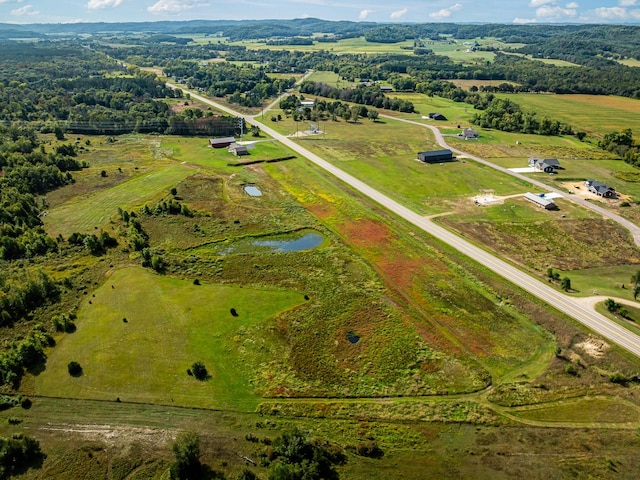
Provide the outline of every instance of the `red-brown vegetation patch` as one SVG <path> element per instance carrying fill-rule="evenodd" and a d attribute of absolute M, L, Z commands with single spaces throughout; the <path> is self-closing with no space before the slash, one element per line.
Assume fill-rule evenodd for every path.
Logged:
<path fill-rule="evenodd" d="M 421 271 L 423 267 L 423 261 L 420 259 L 413 259 L 402 256 L 398 256 L 395 258 L 380 258 L 377 263 L 384 275 L 391 284 L 404 291 L 408 291 L 413 283 L 415 278 Z"/>
<path fill-rule="evenodd" d="M 369 219 L 363 219 L 343 225 L 342 229 L 348 237 L 348 241 L 353 244 L 360 247 L 376 247 L 385 246 L 391 241 L 391 235 L 388 226 L 380 222 Z"/>
<path fill-rule="evenodd" d="M 326 203 L 318 204 L 307 205 L 306 207 L 308 211 L 318 218 L 323 219 L 330 217 L 334 214 L 335 210 L 330 204 Z"/>

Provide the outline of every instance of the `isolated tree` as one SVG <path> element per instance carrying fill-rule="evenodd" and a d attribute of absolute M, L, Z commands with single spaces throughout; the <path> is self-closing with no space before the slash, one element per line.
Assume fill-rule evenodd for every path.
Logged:
<path fill-rule="evenodd" d="M 256 125 L 252 125 L 250 129 L 250 132 L 253 137 L 259 137 L 261 133 L 261 131 L 260 127 Z"/>
<path fill-rule="evenodd" d="M 81 376 L 83 372 L 82 366 L 77 362 L 76 361 L 72 361 L 68 363 L 68 371 L 71 376 L 76 377 Z"/>
<path fill-rule="evenodd" d="M 610 312 L 615 312 L 619 309 L 619 304 L 612 299 L 608 298 L 604 301 L 604 305 L 606 309 Z"/>
<path fill-rule="evenodd" d="M 374 110 L 369 110 L 368 113 L 368 119 L 373 120 L 371 121 L 376 122 L 378 119 L 379 115 L 378 111 Z"/>
<path fill-rule="evenodd" d="M 192 364 L 191 369 L 192 374 L 197 380 L 203 381 L 207 379 L 209 375 L 207 369 L 205 365 L 202 361 L 197 361 Z"/>
<path fill-rule="evenodd" d="M 571 282 L 569 277 L 563 277 L 561 281 L 561 288 L 566 292 L 568 292 L 570 289 L 571 291 Z"/>

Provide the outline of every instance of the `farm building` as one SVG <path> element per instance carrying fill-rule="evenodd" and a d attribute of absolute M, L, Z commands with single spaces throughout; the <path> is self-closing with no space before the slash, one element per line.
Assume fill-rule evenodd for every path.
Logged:
<path fill-rule="evenodd" d="M 456 160 L 451 150 L 438 150 L 436 151 L 427 151 L 418 153 L 418 160 L 425 163 L 434 163 L 451 162 Z"/>
<path fill-rule="evenodd" d="M 209 141 L 209 145 L 213 148 L 223 148 L 227 147 L 236 141 L 234 137 L 219 137 L 221 138 L 217 138 L 211 139 Z"/>
<path fill-rule="evenodd" d="M 524 198 L 541 207 L 547 210 L 554 210 L 558 208 L 552 199 L 544 198 L 544 194 L 540 195 L 533 194 L 533 193 L 528 192 L 524 194 Z"/>
<path fill-rule="evenodd" d="M 380 90 L 383 92 L 391 92 L 393 91 L 393 87 L 391 86 L 382 85 L 381 87 L 380 85 Z"/>
<path fill-rule="evenodd" d="M 300 105 L 303 109 L 304 107 L 313 108 L 315 105 L 315 101 L 311 100 L 312 101 L 302 101 L 301 100 Z"/>
<path fill-rule="evenodd" d="M 472 128 L 465 128 L 460 135 L 463 139 L 467 140 L 476 139 L 480 137 L 479 133 Z"/>
<path fill-rule="evenodd" d="M 447 119 L 445 116 L 440 113 L 436 112 L 431 112 L 433 113 L 429 113 L 428 116 L 429 118 L 435 120 L 446 121 Z"/>
<path fill-rule="evenodd" d="M 249 155 L 248 149 L 247 146 L 238 144 L 234 142 L 228 146 L 228 151 L 232 153 L 237 156 Z"/>
<path fill-rule="evenodd" d="M 560 166 L 558 160 L 554 158 L 546 159 L 542 159 L 533 157 L 529 159 L 529 165 L 537 170 L 543 171 L 546 173 L 552 173 L 556 171 Z"/>
<path fill-rule="evenodd" d="M 594 193 L 599 196 L 606 198 L 616 198 L 617 196 L 616 192 L 614 188 L 593 179 L 588 179 L 590 180 L 585 181 L 585 185 L 591 193 Z"/>

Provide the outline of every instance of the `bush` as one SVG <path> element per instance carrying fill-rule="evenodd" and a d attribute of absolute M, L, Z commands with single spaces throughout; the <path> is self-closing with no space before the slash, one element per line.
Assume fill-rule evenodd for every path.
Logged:
<path fill-rule="evenodd" d="M 83 371 L 82 367 L 79 363 L 75 361 L 72 361 L 68 363 L 68 370 L 69 374 L 73 377 L 78 377 L 82 375 Z"/>
<path fill-rule="evenodd" d="M 190 370 L 193 376 L 198 380 L 202 381 L 207 380 L 209 376 L 208 372 L 204 363 L 200 361 L 195 361 L 192 365 Z"/>
<path fill-rule="evenodd" d="M 369 440 L 358 443 L 356 450 L 357 455 L 372 458 L 380 458 L 385 454 L 382 450 L 374 440 Z"/>
<path fill-rule="evenodd" d="M 566 373 L 573 376 L 577 376 L 578 373 L 576 369 L 573 364 L 571 364 L 571 363 L 567 365 L 565 369 L 565 373 Z"/>

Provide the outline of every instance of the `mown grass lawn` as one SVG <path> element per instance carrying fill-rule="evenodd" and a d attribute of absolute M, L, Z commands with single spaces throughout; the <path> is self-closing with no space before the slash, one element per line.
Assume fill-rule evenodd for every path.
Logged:
<path fill-rule="evenodd" d="M 64 336 L 50 353 L 46 369 L 35 381 L 37 394 L 77 398 L 87 398 L 130 401 L 245 410 L 252 410 L 258 404 L 258 395 L 251 389 L 250 380 L 255 363 L 254 353 L 259 352 L 263 338 L 252 335 L 252 329 L 280 312 L 305 302 L 301 293 L 291 291 L 205 284 L 196 286 L 190 281 L 162 276 L 138 267 L 119 269 L 84 302 L 78 315 L 77 332 Z M 194 361 L 203 361 L 212 377 L 207 381 L 198 381 L 186 373 Z M 71 361 L 78 361 L 83 369 L 83 375 L 77 378 L 70 377 L 66 365 Z M 237 316 L 232 315 L 231 308 L 236 308 Z"/>
<path fill-rule="evenodd" d="M 140 206 L 160 193 L 161 195 L 175 185 L 197 171 L 193 168 L 179 164 L 162 166 L 130 179 L 112 188 L 98 191 L 80 198 L 74 198 L 48 211 L 48 215 L 43 218 L 48 235 L 54 237 L 61 233 L 65 238 L 75 232 L 84 233 L 92 233 L 98 228 L 102 228 L 113 216 L 117 214 L 118 208 L 129 209 Z"/>

